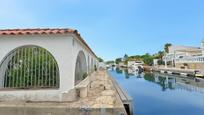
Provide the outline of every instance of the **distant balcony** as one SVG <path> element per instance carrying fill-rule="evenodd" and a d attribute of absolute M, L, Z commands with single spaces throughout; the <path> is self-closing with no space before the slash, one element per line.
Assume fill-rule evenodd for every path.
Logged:
<path fill-rule="evenodd" d="M 204 56 L 195 56 L 193 57 L 189 57 L 177 58 L 175 59 L 175 63 L 204 63 Z"/>

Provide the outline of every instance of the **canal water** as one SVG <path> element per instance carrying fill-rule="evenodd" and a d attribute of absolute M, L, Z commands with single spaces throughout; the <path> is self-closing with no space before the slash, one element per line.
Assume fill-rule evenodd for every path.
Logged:
<path fill-rule="evenodd" d="M 200 80 L 193 78 L 188 78 L 180 76 L 163 74 L 155 73 L 146 73 L 138 74 L 126 69 L 118 69 L 120 68 L 113 69 L 113 68 L 109 70 L 110 73 L 117 81 L 128 93 L 133 99 L 133 101 L 134 111 L 135 115 L 204 115 L 204 82 Z"/>

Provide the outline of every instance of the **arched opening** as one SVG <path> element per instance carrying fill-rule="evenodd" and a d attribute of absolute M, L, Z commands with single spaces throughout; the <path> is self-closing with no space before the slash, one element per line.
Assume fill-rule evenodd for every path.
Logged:
<path fill-rule="evenodd" d="M 87 68 L 86 59 L 84 54 L 83 51 L 80 51 L 77 56 L 76 64 L 75 71 L 75 85 L 76 85 L 80 82 L 87 77 Z"/>
<path fill-rule="evenodd" d="M 59 69 L 56 61 L 49 51 L 41 47 L 33 45 L 28 45 L 26 46 L 19 47 L 8 53 L 2 61 L 0 67 L 0 88 L 24 89 L 43 88 L 59 88 Z"/>

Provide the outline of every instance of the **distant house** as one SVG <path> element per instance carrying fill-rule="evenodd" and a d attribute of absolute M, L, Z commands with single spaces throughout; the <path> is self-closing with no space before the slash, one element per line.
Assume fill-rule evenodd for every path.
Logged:
<path fill-rule="evenodd" d="M 99 62 L 98 68 L 106 69 L 104 68 L 106 68 L 106 64 L 103 62 Z"/>
<path fill-rule="evenodd" d="M 142 65 L 145 63 L 143 61 L 137 60 L 129 60 L 127 63 L 127 67 L 132 67 L 134 65 L 139 65 L 137 64 Z"/>
<path fill-rule="evenodd" d="M 126 67 L 125 61 L 122 61 L 117 64 L 121 67 Z"/>
<path fill-rule="evenodd" d="M 203 69 L 204 67 L 204 41 L 202 41 L 201 46 L 201 47 L 182 46 L 174 45 L 169 47 L 169 53 L 168 53 L 163 57 L 164 63 L 165 61 L 165 66 L 180 68 L 195 69 Z"/>
<path fill-rule="evenodd" d="M 110 61 L 106 62 L 106 67 L 108 68 L 116 65 L 114 61 Z"/>

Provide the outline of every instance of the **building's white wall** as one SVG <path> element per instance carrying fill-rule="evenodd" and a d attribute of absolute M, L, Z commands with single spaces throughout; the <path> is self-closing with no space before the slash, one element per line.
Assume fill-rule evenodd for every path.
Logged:
<path fill-rule="evenodd" d="M 200 49 L 197 47 L 183 46 L 178 46 L 172 45 L 174 46 L 170 46 L 169 49 L 169 54 L 175 54 L 177 57 L 177 55 L 180 56 L 198 56 L 202 55 L 202 53 L 201 49 Z"/>
<path fill-rule="evenodd" d="M 26 45 L 34 45 L 42 47 L 46 49 L 53 55 L 56 60 L 58 64 L 60 77 L 60 88 L 58 89 L 52 89 L 30 90 L 22 90 L 6 91 L 0 90 L 0 100 L 22 100 L 43 101 L 60 101 L 62 96 L 62 93 L 69 91 L 69 90 L 74 88 L 75 74 L 75 68 L 77 56 L 79 52 L 79 51 L 83 51 L 86 57 L 87 63 L 87 67 L 88 65 L 88 61 L 89 63 L 89 69 L 93 68 L 93 64 L 91 67 L 91 59 L 98 63 L 97 59 L 83 43 L 82 44 L 75 35 L 71 34 L 67 34 L 65 35 L 28 35 L 20 36 L 14 35 L 16 36 L 1 36 L 0 39 L 0 62 L 8 53 L 16 48 Z M 89 57 L 89 61 L 88 60 L 88 55 Z"/>
<path fill-rule="evenodd" d="M 61 93 L 70 89 L 74 87 L 73 80 L 72 72 L 70 71 L 74 71 L 70 65 L 72 64 L 72 54 L 71 41 L 72 37 L 71 36 L 53 35 L 45 35 L 37 36 L 32 35 L 34 36 L 12 36 L 0 37 L 0 60 L 2 60 L 8 53 L 16 48 L 26 45 L 36 45 L 42 47 L 46 49 L 53 55 L 56 60 L 58 64 L 60 77 L 60 88 L 57 90 L 50 90 L 52 89 L 46 90 L 27 90 L 19 91 L 21 90 L 11 91 L 0 91 L 0 98 L 6 95 L 6 96 L 10 98 L 15 98 L 12 96 L 16 96 L 16 98 L 25 99 L 29 99 L 40 100 L 44 99 L 47 100 L 54 100 L 56 101 L 60 99 L 60 95 Z"/>
<path fill-rule="evenodd" d="M 163 58 L 167 60 L 165 61 L 171 61 L 175 59 L 187 57 L 201 56 L 202 55 L 202 51 L 199 47 L 183 46 L 177 45 L 173 45 L 169 47 L 168 46 L 169 52 L 170 53 L 166 54 L 167 55 Z"/>
<path fill-rule="evenodd" d="M 119 62 L 118 66 L 119 65 L 120 66 L 124 66 L 126 64 L 123 62 Z"/>
<path fill-rule="evenodd" d="M 134 65 L 135 63 L 135 61 L 128 61 L 127 64 L 128 67 L 130 67 Z"/>
<path fill-rule="evenodd" d="M 201 44 L 202 56 L 204 56 L 204 40 L 202 40 Z"/>
<path fill-rule="evenodd" d="M 92 71 L 93 73 L 93 67 L 94 69 L 93 65 L 94 66 L 91 62 L 91 60 L 93 60 L 97 61 L 97 59 L 86 47 L 83 43 L 80 43 L 82 42 L 78 40 L 76 36 L 73 36 L 73 38 L 72 43 L 74 39 L 74 41 L 73 52 L 74 50 L 73 55 L 72 62 L 75 62 L 73 63 L 72 64 L 72 68 L 74 68 L 75 70 L 76 61 L 79 51 L 83 51 L 85 55 L 86 59 L 87 69 L 87 73 L 90 74 L 91 74 Z M 75 71 L 74 70 L 72 74 L 73 76 L 75 75 Z"/>
<path fill-rule="evenodd" d="M 169 53 L 174 53 L 175 51 L 182 50 L 198 50 L 199 48 L 198 47 L 184 46 L 177 45 L 173 45 L 167 48 L 169 48 Z"/>

